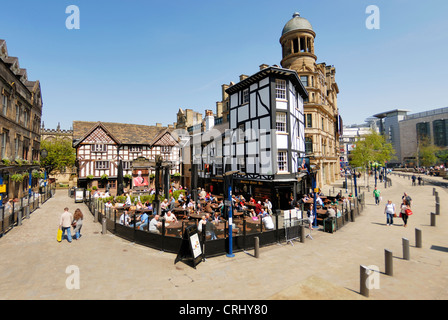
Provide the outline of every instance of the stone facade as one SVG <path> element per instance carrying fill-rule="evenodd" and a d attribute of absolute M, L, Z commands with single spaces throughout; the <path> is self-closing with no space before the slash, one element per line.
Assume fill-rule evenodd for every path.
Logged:
<path fill-rule="evenodd" d="M 6 186 L 6 194 L 10 197 L 22 196 L 29 186 L 29 177 L 33 169 L 39 169 L 38 163 L 40 158 L 40 128 L 42 113 L 42 99 L 40 81 L 29 81 L 27 75 L 27 71 L 19 66 L 18 58 L 9 56 L 6 45 L 6 41 L 0 39 L 0 142 L 1 170 L 2 174 L 5 178 L 3 182 Z M 16 174 L 24 177 L 23 181 L 13 182 L 10 177 Z M 35 186 L 35 180 L 31 182 Z M 8 175 L 9 179 L 5 179 Z"/>
<path fill-rule="evenodd" d="M 310 23 L 296 12 L 290 21 L 285 25 L 280 40 L 283 58 L 281 62 L 282 67 L 294 70 L 298 73 L 309 94 L 309 99 L 304 103 L 305 117 L 305 134 L 307 150 L 307 155 L 310 156 L 311 164 L 318 168 L 317 181 L 317 186 L 321 187 L 325 184 L 330 184 L 338 178 L 340 173 L 339 148 L 340 120 L 337 103 L 337 96 L 339 89 L 335 79 L 336 67 L 322 63 L 316 64 L 317 57 L 315 51 L 314 42 L 316 35 Z"/>

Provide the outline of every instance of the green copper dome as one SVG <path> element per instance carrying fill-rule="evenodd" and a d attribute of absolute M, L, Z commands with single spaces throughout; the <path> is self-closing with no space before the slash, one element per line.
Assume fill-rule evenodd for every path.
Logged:
<path fill-rule="evenodd" d="M 292 19 L 286 23 L 285 27 L 283 28 L 282 35 L 294 30 L 309 30 L 314 31 L 310 23 L 307 19 L 300 17 L 300 14 L 297 12 L 295 12 Z"/>

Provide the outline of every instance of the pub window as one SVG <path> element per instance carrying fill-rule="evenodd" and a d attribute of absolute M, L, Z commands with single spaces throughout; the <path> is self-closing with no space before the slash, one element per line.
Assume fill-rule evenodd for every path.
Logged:
<path fill-rule="evenodd" d="M 248 103 L 249 101 L 249 89 L 245 89 L 244 91 L 243 89 L 242 98 L 242 104 Z"/>
<path fill-rule="evenodd" d="M 313 153 L 313 141 L 311 137 L 306 137 L 305 140 L 305 152 L 306 154 Z"/>
<path fill-rule="evenodd" d="M 17 104 L 16 107 L 16 117 L 15 119 L 18 124 L 20 120 L 21 106 Z"/>
<path fill-rule="evenodd" d="M 1 135 L 1 156 L 3 158 L 1 159 L 6 158 L 7 146 L 9 138 L 9 131 L 5 129 L 4 129 Z"/>
<path fill-rule="evenodd" d="M 127 170 L 131 169 L 131 162 L 129 161 L 124 161 L 122 162 L 123 168 L 123 170 Z"/>
<path fill-rule="evenodd" d="M 284 80 L 277 79 L 276 82 L 276 98 L 279 99 L 285 100 L 286 98 L 286 81 Z"/>
<path fill-rule="evenodd" d="M 8 103 L 8 99 L 7 95 L 3 94 L 2 95 L 2 111 L 4 116 L 7 116 Z"/>
<path fill-rule="evenodd" d="M 238 128 L 238 142 L 243 142 L 245 139 L 244 124 L 241 124 Z"/>
<path fill-rule="evenodd" d="M 286 172 L 287 170 L 287 156 L 286 151 L 279 151 L 277 155 L 278 171 L 281 172 Z"/>
<path fill-rule="evenodd" d="M 91 146 L 91 151 L 94 152 L 106 152 L 107 150 L 107 145 L 103 144 L 95 144 Z"/>
<path fill-rule="evenodd" d="M 312 114 L 306 114 L 306 127 L 308 128 L 312 128 Z"/>
<path fill-rule="evenodd" d="M 308 87 L 308 76 L 304 75 L 306 76 L 300 76 L 300 79 L 304 87 Z"/>
<path fill-rule="evenodd" d="M 286 113 L 282 112 L 277 112 L 276 115 L 276 128 L 277 132 L 286 132 Z"/>
<path fill-rule="evenodd" d="M 129 152 L 142 152 L 142 147 L 136 146 L 133 146 L 129 147 Z"/>
<path fill-rule="evenodd" d="M 109 169 L 109 161 L 96 161 L 95 164 L 95 169 Z"/>

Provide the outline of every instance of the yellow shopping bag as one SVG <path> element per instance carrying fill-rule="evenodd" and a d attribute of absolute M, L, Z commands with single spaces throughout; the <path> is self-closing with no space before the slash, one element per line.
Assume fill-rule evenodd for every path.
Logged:
<path fill-rule="evenodd" d="M 60 242 L 62 241 L 62 229 L 60 228 L 58 228 L 57 235 L 57 241 Z"/>

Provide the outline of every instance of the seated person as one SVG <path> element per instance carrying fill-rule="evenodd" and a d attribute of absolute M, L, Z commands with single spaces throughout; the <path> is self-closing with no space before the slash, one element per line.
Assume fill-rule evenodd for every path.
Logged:
<path fill-rule="evenodd" d="M 327 211 L 327 216 L 332 218 L 336 217 L 336 212 L 333 206 L 330 206 Z"/>
<path fill-rule="evenodd" d="M 177 219 L 175 215 L 170 211 L 170 210 L 166 212 L 164 216 L 165 221 L 168 226 L 169 224 L 170 223 L 177 222 Z"/>
<path fill-rule="evenodd" d="M 213 223 L 211 223 L 209 214 L 205 214 L 207 215 L 203 215 L 201 220 L 198 224 L 198 231 L 201 232 L 204 230 L 205 230 L 205 235 L 211 237 L 211 240 L 213 240 L 217 239 L 216 234 L 215 232 L 216 228 Z"/>
<path fill-rule="evenodd" d="M 146 226 L 148 226 L 149 217 L 145 211 L 140 217 L 138 223 L 137 221 L 136 226 L 139 230 L 143 230 Z"/>
<path fill-rule="evenodd" d="M 214 223 L 218 223 L 221 222 L 221 216 L 219 211 L 215 211 L 214 213 L 212 222 Z"/>
<path fill-rule="evenodd" d="M 213 208 L 211 207 L 211 203 L 209 202 L 207 202 L 205 206 L 204 211 L 208 213 L 213 213 Z"/>
<path fill-rule="evenodd" d="M 153 233 L 160 234 L 160 231 L 157 229 L 162 225 L 160 221 L 159 223 L 159 215 L 155 215 L 153 219 L 150 221 L 149 226 L 149 232 Z"/>
<path fill-rule="evenodd" d="M 275 228 L 274 223 L 272 217 L 272 216 L 267 213 L 265 213 L 262 217 L 262 221 L 266 230 L 274 230 Z"/>
<path fill-rule="evenodd" d="M 261 201 L 259 201 L 256 203 L 255 210 L 256 215 L 259 215 L 261 213 L 262 209 Z"/>
<path fill-rule="evenodd" d="M 123 214 L 120 216 L 119 223 L 126 226 L 127 226 L 131 225 L 129 224 L 131 219 L 130 218 L 127 210 L 124 210 Z"/>

